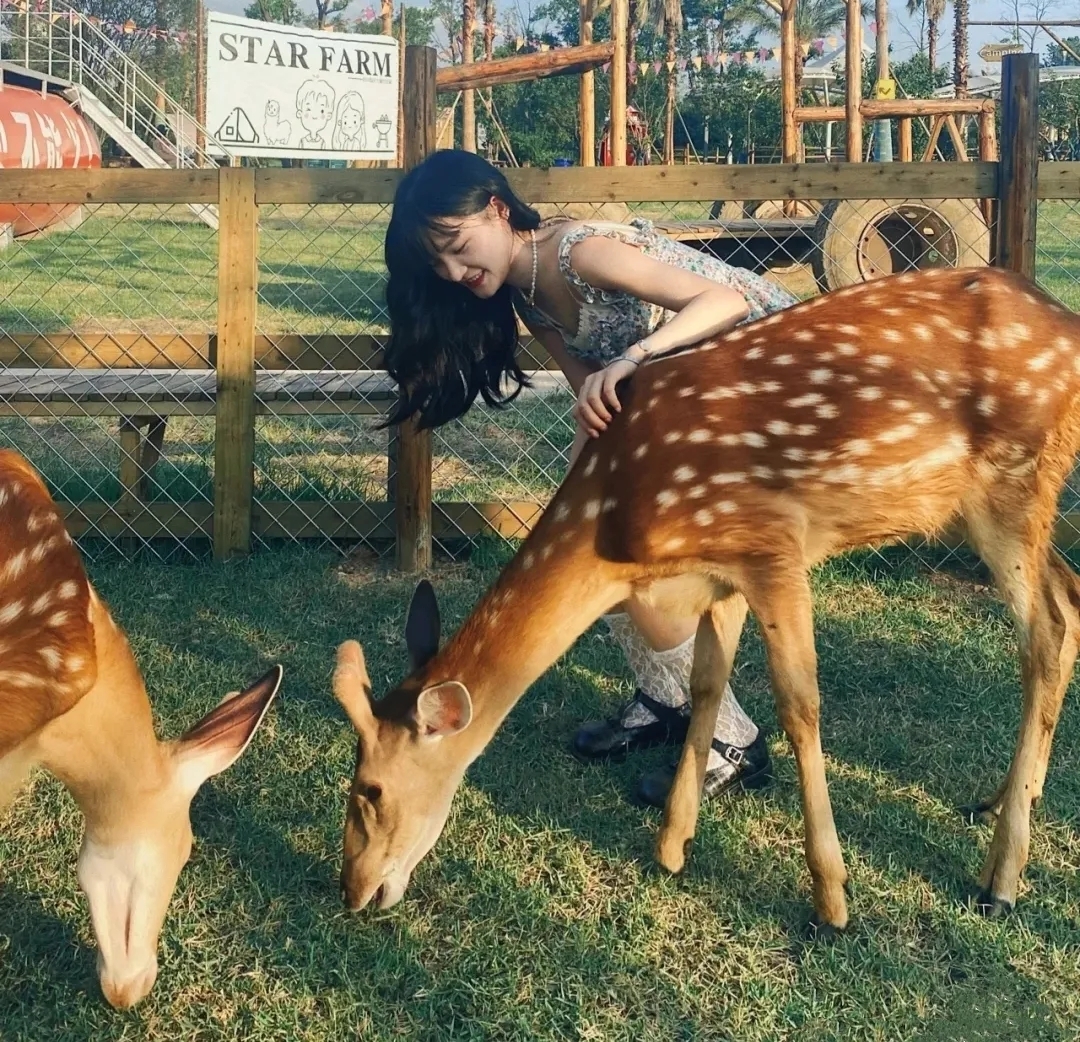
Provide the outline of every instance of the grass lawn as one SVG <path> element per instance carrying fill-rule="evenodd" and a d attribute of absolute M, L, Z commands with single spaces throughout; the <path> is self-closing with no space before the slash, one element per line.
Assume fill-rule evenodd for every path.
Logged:
<path fill-rule="evenodd" d="M 886 569 L 873 556 L 832 564 L 816 578 L 826 748 L 833 805 L 853 884 L 852 931 L 830 947 L 802 941 L 810 900 L 793 763 L 786 739 L 777 736 L 757 634 L 747 633 L 735 682 L 741 699 L 773 735 L 777 782 L 769 792 L 706 807 L 688 875 L 663 879 L 650 866 L 658 815 L 631 807 L 624 798 L 640 769 L 663 760 L 663 751 L 617 767 L 581 767 L 564 752 L 577 722 L 608 710 L 630 689 L 622 663 L 598 627 L 531 690 L 467 778 L 442 839 L 418 870 L 404 902 L 388 914 L 346 914 L 336 884 L 342 816 L 354 741 L 327 688 L 335 645 L 347 636 L 362 639 L 377 690 L 400 677 L 405 663 L 401 632 L 410 582 L 323 556 L 285 551 L 226 566 L 97 561 L 92 575 L 132 638 L 164 732 L 173 736 L 229 690 L 278 660 L 287 668 L 282 699 L 242 762 L 198 796 L 193 813 L 197 844 L 166 921 L 158 986 L 131 1014 L 111 1012 L 97 991 L 89 922 L 73 873 L 80 826 L 69 798 L 44 776 L 15 803 L 0 838 L 0 1038 L 18 1040 L 658 1039 L 685 1040 L 1066 1040 L 1080 1033 L 1080 775 L 1080 712 L 1067 700 L 1019 910 L 1005 922 L 986 922 L 963 904 L 990 837 L 986 826 L 966 827 L 953 807 L 997 784 L 1012 752 L 1019 702 L 1014 640 L 1002 610 L 970 576 L 924 572 L 906 558 Z M 487 548 L 468 565 L 441 565 L 435 576 L 448 626 L 455 627 L 493 576 L 499 551 Z"/>

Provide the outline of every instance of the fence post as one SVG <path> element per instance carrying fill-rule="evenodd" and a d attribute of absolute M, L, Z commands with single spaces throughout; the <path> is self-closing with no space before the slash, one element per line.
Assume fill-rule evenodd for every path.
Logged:
<path fill-rule="evenodd" d="M 1002 129 L 1000 146 L 996 264 L 1034 279 L 1035 275 L 1039 126 L 1038 103 L 1039 72 L 1037 54 L 1008 54 L 1004 59 L 1001 91 L 1002 107 Z"/>
<path fill-rule="evenodd" d="M 257 297 L 257 257 L 258 211 L 255 195 L 255 169 L 224 167 L 219 172 L 218 290 L 214 504 L 213 545 L 216 560 L 249 552 L 252 520 L 255 401 L 255 328 Z"/>
<path fill-rule="evenodd" d="M 432 432 L 418 430 L 414 418 L 399 425 L 396 444 L 396 477 L 393 482 L 397 568 L 409 572 L 430 568 L 432 557 Z M 404 163 L 406 168 L 415 167 L 436 149 L 436 50 L 430 47 L 411 45 L 406 47 L 403 93 Z"/>

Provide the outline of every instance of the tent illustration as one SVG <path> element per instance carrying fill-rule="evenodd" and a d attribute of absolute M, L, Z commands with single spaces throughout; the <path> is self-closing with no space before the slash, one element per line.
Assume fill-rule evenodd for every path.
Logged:
<path fill-rule="evenodd" d="M 253 125 L 244 110 L 240 107 L 235 107 L 222 123 L 215 134 L 218 140 L 224 143 L 228 143 L 252 145 L 259 143 L 259 137 Z"/>

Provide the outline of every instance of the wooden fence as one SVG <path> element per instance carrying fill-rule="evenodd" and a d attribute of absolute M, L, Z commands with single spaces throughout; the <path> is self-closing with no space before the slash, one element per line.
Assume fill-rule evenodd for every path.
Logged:
<path fill-rule="evenodd" d="M 292 334 L 257 336 L 259 206 L 265 204 L 390 204 L 402 172 L 391 170 L 319 170 L 224 168 L 211 170 L 0 171 L 0 203 L 212 204 L 218 208 L 218 316 L 216 334 L 18 335 L 0 330 L 0 366 L 32 365 L 43 370 L 161 369 L 214 371 L 213 384 L 194 411 L 213 416 L 216 427 L 213 505 L 131 503 L 125 522 L 142 536 L 211 536 L 217 558 L 248 552 L 253 532 L 302 536 L 324 504 L 256 503 L 252 489 L 256 414 L 276 411 L 259 392 L 256 375 L 303 368 L 380 375 L 380 338 L 366 335 L 322 338 Z M 1035 199 L 1080 199 L 1080 164 L 1036 164 L 1033 150 L 1024 146 L 1033 130 L 1021 80 L 1014 80 L 1015 94 L 1006 96 L 1002 162 L 525 169 L 507 173 L 515 190 L 533 203 L 804 199 L 990 199 L 998 214 L 997 262 L 1034 276 Z M 395 537 L 400 567 L 420 569 L 430 564 L 433 534 L 485 530 L 519 534 L 540 511 L 536 503 L 432 503 L 432 452 L 430 435 L 406 424 L 396 437 L 396 474 L 388 503 L 334 503 L 329 534 L 336 539 Z M 434 146 L 434 57 L 425 49 L 409 47 L 407 55 L 407 162 L 417 163 Z M 127 394 L 98 405 L 94 411 L 128 418 L 169 411 Z M 5 414 L 32 414 L 34 402 L 2 401 Z M 73 527 L 98 521 L 77 504 L 70 505 Z M 553 367 L 535 348 L 527 368 Z M 335 412 L 371 412 L 369 406 L 351 408 L 332 401 Z M 384 381 L 381 392 L 387 404 L 394 391 Z"/>

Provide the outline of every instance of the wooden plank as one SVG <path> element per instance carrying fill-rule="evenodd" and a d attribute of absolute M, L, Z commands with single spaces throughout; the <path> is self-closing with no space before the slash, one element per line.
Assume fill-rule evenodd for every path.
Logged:
<path fill-rule="evenodd" d="M 913 160 L 913 151 L 912 118 L 901 118 L 899 121 L 899 158 L 901 163 L 911 163 Z"/>
<path fill-rule="evenodd" d="M 215 558 L 221 560 L 237 554 L 246 554 L 250 548 L 253 477 L 255 401 L 255 324 L 257 304 L 257 267 L 258 212 L 253 168 L 224 168 L 220 171 L 219 226 L 219 276 L 217 364 L 217 404 L 215 437 L 214 514 L 213 536 Z"/>
<path fill-rule="evenodd" d="M 846 158 L 849 163 L 861 163 L 863 159 L 863 117 L 861 111 L 862 77 L 862 17 L 860 0 L 846 0 L 845 74 L 846 88 L 845 118 L 846 138 Z"/>
<path fill-rule="evenodd" d="M 579 82 L 579 167 L 594 167 L 596 162 L 595 111 L 595 74 L 593 69 L 581 71 Z M 579 38 L 582 45 L 589 45 L 593 43 L 593 22 L 594 4 L 593 0 L 579 0 Z"/>
<path fill-rule="evenodd" d="M 1040 162 L 1037 177 L 1037 191 L 1039 199 L 1060 199 L 1075 200 L 1080 199 L 1080 162 Z"/>
<path fill-rule="evenodd" d="M 780 27 L 781 69 L 782 161 L 786 163 L 795 163 L 798 159 L 798 137 L 799 129 L 795 117 L 797 102 L 795 87 L 797 54 L 796 19 L 796 0 L 782 0 Z"/>
<path fill-rule="evenodd" d="M 514 169 L 505 172 L 514 190 L 531 203 L 686 201 L 773 199 L 979 198 L 993 197 L 997 190 L 997 163 L 973 163 L 966 164 L 882 163 L 840 164 L 761 164 L 738 166 L 711 164 L 665 167 Z"/>
<path fill-rule="evenodd" d="M 211 366 L 211 335 L 204 331 L 154 334 L 132 333 L 79 333 L 25 334 L 0 332 L 0 366 L 11 367 L 102 369 L 153 368 L 204 369 Z"/>
<path fill-rule="evenodd" d="M 599 67 L 613 58 L 614 45 L 611 41 L 558 48 L 546 51 L 512 56 L 476 64 L 470 68 L 468 63 L 440 68 L 437 72 L 436 82 L 438 93 L 450 93 L 518 82 L 532 81 L 558 75 L 579 73 Z"/>
<path fill-rule="evenodd" d="M 218 195 L 218 172 L 214 170 L 170 169 L 155 170 L 98 168 L 77 170 L 0 170 L 0 203 L 215 203 Z"/>
<path fill-rule="evenodd" d="M 629 9 L 629 0 L 610 0 L 611 33 L 614 49 L 610 70 L 610 87 L 608 145 L 611 161 L 616 168 L 625 167 L 627 142 L 627 121 Z"/>
<path fill-rule="evenodd" d="M 408 572 L 422 571 L 430 567 L 432 559 L 432 438 L 430 430 L 420 430 L 414 417 L 401 424 L 397 430 L 395 493 L 396 560 L 398 568 Z M 430 47 L 408 46 L 406 52 L 403 105 L 404 121 L 404 162 L 407 169 L 416 168 L 436 147 L 436 51 Z"/>
<path fill-rule="evenodd" d="M 1038 57 L 1033 54 L 1006 55 L 1003 64 L 1002 89 L 1002 127 L 1000 185 L 998 197 L 997 265 L 1034 278 L 1039 164 L 1038 155 L 1040 138 L 1038 93 L 1039 85 Z"/>
<path fill-rule="evenodd" d="M 945 115 L 945 127 L 952 143 L 958 161 L 967 162 L 969 158 L 967 151 L 967 145 L 960 132 L 953 114 Z"/>
<path fill-rule="evenodd" d="M 402 169 L 294 169 L 258 168 L 256 172 L 256 197 L 259 204 L 392 204 L 397 186 L 404 174 Z"/>

